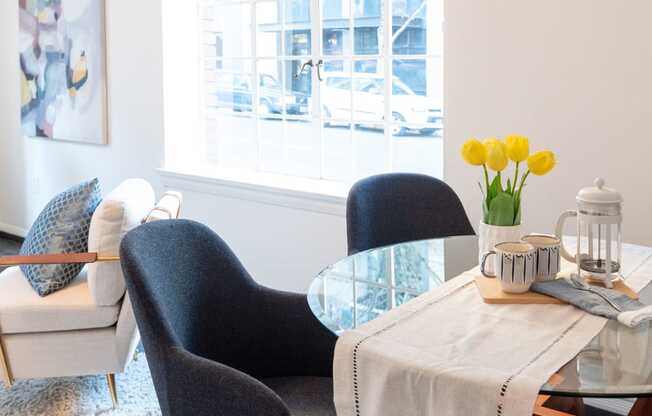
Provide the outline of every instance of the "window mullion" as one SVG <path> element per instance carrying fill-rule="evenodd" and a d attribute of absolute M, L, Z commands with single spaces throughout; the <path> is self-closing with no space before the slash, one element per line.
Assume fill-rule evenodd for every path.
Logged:
<path fill-rule="evenodd" d="M 393 119 L 392 114 L 392 105 L 391 100 L 393 79 L 392 62 L 392 29 L 393 31 L 392 7 L 391 0 L 383 0 L 383 41 L 382 50 L 384 73 L 384 131 L 386 155 L 385 163 L 388 173 L 393 171 L 393 158 L 394 151 L 393 146 L 392 123 Z"/>
<path fill-rule="evenodd" d="M 351 144 L 352 153 L 351 157 L 352 173 L 353 177 L 350 179 L 355 180 L 358 176 L 358 171 L 357 156 L 358 152 L 357 143 L 355 139 L 354 114 L 355 110 L 354 106 L 353 87 L 353 68 L 356 62 L 352 59 L 348 62 L 348 70 L 351 81 L 349 87 L 350 112 L 348 117 L 350 121 L 349 126 L 349 136 Z M 348 20 L 349 26 L 349 49 L 351 58 L 355 57 L 355 49 L 354 16 L 354 9 L 353 7 L 354 3 L 352 0 L 348 2 L 349 6 Z M 346 62 L 346 58 L 344 58 L 343 62 Z"/>
<path fill-rule="evenodd" d="M 257 151 L 256 160 L 256 170 L 261 172 L 263 165 L 262 156 L 262 149 L 260 133 L 259 113 L 260 93 L 260 79 L 258 70 L 257 35 L 257 18 L 256 1 L 254 0 L 250 0 L 251 26 L 251 46 L 252 56 L 253 88 L 253 97 L 252 108 L 254 116 L 254 136 L 256 139 L 256 147 Z"/>
<path fill-rule="evenodd" d="M 287 133 L 286 106 L 282 100 L 281 105 L 281 127 L 283 155 L 283 173 L 292 174 L 289 162 L 289 154 Z M 286 18 L 285 3 L 286 0 L 277 0 L 280 16 L 279 22 L 280 24 L 280 38 L 281 56 L 286 56 L 286 39 L 285 22 Z M 280 65 L 281 87 L 281 95 L 283 101 L 285 96 L 287 92 L 286 77 L 287 77 L 286 72 L 287 62 L 292 62 L 284 59 L 276 59 L 277 65 Z"/>
<path fill-rule="evenodd" d="M 312 130 L 318 140 L 318 144 L 317 148 L 319 153 L 318 158 L 320 166 L 318 176 L 322 180 L 325 176 L 325 145 L 323 135 L 321 92 L 321 81 L 318 75 L 320 72 L 319 63 L 322 59 L 322 53 L 321 49 L 322 41 L 322 18 L 320 0 L 310 0 L 311 32 L 311 43 L 313 67 L 312 76 L 312 124 L 313 122 Z"/>

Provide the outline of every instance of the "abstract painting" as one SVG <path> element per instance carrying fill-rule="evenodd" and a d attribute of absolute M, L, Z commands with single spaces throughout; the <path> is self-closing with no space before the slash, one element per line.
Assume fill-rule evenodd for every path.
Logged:
<path fill-rule="evenodd" d="M 21 94 L 21 121 L 25 136 L 100 144 L 107 143 L 106 108 L 106 53 L 104 25 L 104 0 L 19 0 L 19 51 Z"/>

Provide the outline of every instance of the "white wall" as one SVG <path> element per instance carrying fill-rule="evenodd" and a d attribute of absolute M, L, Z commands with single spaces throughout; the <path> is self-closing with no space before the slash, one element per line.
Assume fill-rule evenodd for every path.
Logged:
<path fill-rule="evenodd" d="M 480 196 L 475 182 L 480 173 L 462 164 L 457 152 L 467 136 L 503 135 L 514 131 L 529 135 L 537 147 L 548 147 L 558 152 L 561 164 L 551 176 L 531 179 L 525 200 L 525 221 L 530 230 L 550 231 L 559 212 L 573 207 L 575 192 L 601 174 L 625 195 L 625 238 L 630 241 L 652 245 L 651 221 L 647 211 L 652 202 L 648 182 L 651 171 L 646 160 L 652 153 L 648 122 L 652 118 L 651 93 L 652 55 L 649 42 L 652 31 L 646 20 L 652 13 L 652 4 L 644 0 L 617 2 L 606 0 L 447 0 L 445 11 L 445 92 L 446 107 L 445 178 L 460 194 L 475 223 L 480 219 Z M 59 190 L 91 176 L 99 176 L 107 190 L 126 177 L 141 176 L 161 185 L 155 169 L 163 165 L 163 132 L 161 26 L 161 0 L 107 0 L 111 113 L 111 145 L 97 147 L 22 138 L 20 133 L 17 51 L 17 0 L 0 1 L 0 117 L 0 221 L 2 230 L 26 229 L 47 199 Z M 225 238 L 257 279 L 276 287 L 303 290 L 317 271 L 346 253 L 344 218 L 187 191 L 185 215 L 207 223 Z"/>
<path fill-rule="evenodd" d="M 465 165 L 459 157 L 459 148 L 466 137 L 502 135 L 517 132 L 530 136 L 535 147 L 554 149 L 561 162 L 552 175 L 530 179 L 524 202 L 524 222 L 529 230 L 551 232 L 560 211 L 574 208 L 574 197 L 581 187 L 591 185 L 595 177 L 604 176 L 609 184 L 624 193 L 624 239 L 630 242 L 652 244 L 652 191 L 651 187 L 652 123 L 652 49 L 651 2 L 644 0 L 616 1 L 602 0 L 450 0 L 446 2 L 445 70 L 446 134 L 445 143 L 446 179 L 460 194 L 475 223 L 480 219 L 480 196 L 475 179 L 481 173 Z"/>
<path fill-rule="evenodd" d="M 184 215 L 206 224 L 218 232 L 234 251 L 254 278 L 263 284 L 280 289 L 305 292 L 314 276 L 323 269 L 346 255 L 345 220 L 343 216 L 331 215 L 237 199 L 227 198 L 184 190 L 185 208 Z"/>
<path fill-rule="evenodd" d="M 109 190 L 125 178 L 137 176 L 146 178 L 159 187 L 160 181 L 155 171 L 163 162 L 162 66 L 161 37 L 161 3 L 156 0 L 115 0 L 106 1 L 110 114 L 110 146 L 84 145 L 23 138 L 20 126 L 19 68 L 18 63 L 18 1 L 0 1 L 0 105 L 0 223 L 3 230 L 16 233 L 28 228 L 42 207 L 54 194 L 76 183 L 96 176 L 100 178 L 103 190 Z"/>

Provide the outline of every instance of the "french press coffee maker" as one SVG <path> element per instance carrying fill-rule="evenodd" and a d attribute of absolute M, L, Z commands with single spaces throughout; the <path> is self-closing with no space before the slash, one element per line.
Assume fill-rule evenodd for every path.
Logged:
<path fill-rule="evenodd" d="M 613 189 L 605 187 L 605 182 L 601 177 L 594 181 L 594 186 L 581 189 L 576 197 L 577 205 L 577 210 L 564 212 L 560 217 L 557 224 L 556 235 L 561 239 L 565 221 L 571 217 L 577 217 L 576 249 L 574 256 L 568 252 L 562 242 L 561 249 L 561 255 L 567 260 L 577 264 L 577 276 L 589 277 L 592 279 L 602 281 L 607 288 L 613 288 L 613 280 L 618 279 L 622 264 L 622 205 L 623 199 L 620 193 Z"/>

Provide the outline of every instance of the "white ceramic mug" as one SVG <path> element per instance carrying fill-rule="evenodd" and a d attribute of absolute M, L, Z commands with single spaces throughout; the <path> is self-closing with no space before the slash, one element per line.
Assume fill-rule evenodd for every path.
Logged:
<path fill-rule="evenodd" d="M 522 238 L 523 242 L 528 243 L 535 247 L 536 251 L 536 281 L 548 281 L 556 279 L 557 275 L 560 270 L 561 258 L 560 254 L 561 250 L 561 240 L 556 236 L 540 234 L 531 234 Z"/>
<path fill-rule="evenodd" d="M 536 251 L 535 247 L 528 243 L 520 242 L 506 242 L 495 245 L 494 249 L 484 255 L 481 264 L 481 271 L 484 276 L 498 279 L 504 292 L 511 293 L 523 293 L 529 290 L 536 277 Z M 495 274 L 488 273 L 486 269 L 486 262 L 490 255 L 495 255 L 494 262 L 494 266 Z"/>

